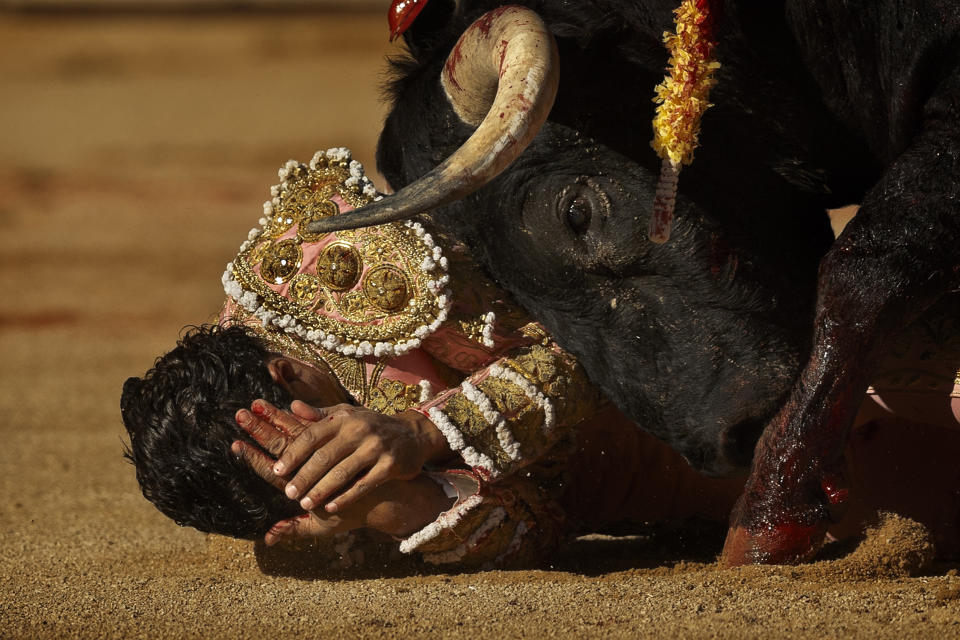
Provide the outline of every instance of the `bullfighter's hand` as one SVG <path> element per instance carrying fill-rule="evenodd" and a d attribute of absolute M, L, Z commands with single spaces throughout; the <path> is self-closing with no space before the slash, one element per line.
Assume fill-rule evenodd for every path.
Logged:
<path fill-rule="evenodd" d="M 450 507 L 452 500 L 446 497 L 439 485 L 423 475 L 406 481 L 399 480 L 389 481 L 370 491 L 347 508 L 343 508 L 336 515 L 315 511 L 277 522 L 266 534 L 264 539 L 268 547 L 282 541 L 292 541 L 297 539 L 327 536 L 363 527 L 368 527 L 395 536 L 405 537 L 429 524 L 442 512 Z"/>
<path fill-rule="evenodd" d="M 304 510 L 314 509 L 333 496 L 323 507 L 333 514 L 352 504 L 369 492 L 390 480 L 414 478 L 426 462 L 439 460 L 451 454 L 445 439 L 439 431 L 425 416 L 415 411 L 388 416 L 359 407 L 343 404 L 318 410 L 296 400 L 292 405 L 292 413 L 281 411 L 262 401 L 258 401 L 252 408 L 276 429 L 298 434 L 292 442 L 284 442 L 283 446 L 261 443 L 279 458 L 272 470 L 278 477 L 296 473 L 285 486 L 285 494 L 292 499 L 300 498 Z M 257 438 L 256 430 L 248 429 L 253 437 Z M 264 427 L 255 428 L 262 432 Z"/>
<path fill-rule="evenodd" d="M 251 410 L 241 409 L 235 415 L 236 423 L 243 429 L 259 444 L 277 459 L 291 442 L 305 430 L 307 423 L 294 415 L 280 410 L 264 400 L 257 399 L 252 403 Z"/>
<path fill-rule="evenodd" d="M 307 513 L 275 523 L 265 536 L 265 541 L 269 546 L 284 538 L 290 538 L 325 535 L 349 530 L 363 525 L 346 520 L 342 517 L 323 513 L 318 514 Z M 296 422 L 292 415 L 285 418 L 288 423 L 283 430 L 256 417 L 247 410 L 239 410 L 235 418 L 237 423 L 249 433 L 264 448 L 275 455 L 281 453 L 294 438 L 294 434 L 303 430 L 303 424 Z M 241 440 L 232 442 L 231 451 L 242 460 L 262 478 L 282 492 L 286 485 L 286 480 L 274 473 L 273 469 L 276 459 L 257 446 Z"/>
<path fill-rule="evenodd" d="M 287 484 L 285 479 L 275 474 L 273 469 L 277 459 L 266 452 L 279 456 L 303 429 L 306 425 L 293 416 L 279 411 L 270 405 L 257 401 L 253 407 L 257 414 L 271 417 L 272 421 L 268 422 L 246 410 L 239 410 L 235 417 L 237 423 L 255 439 L 264 449 L 240 440 L 232 443 L 231 450 L 262 478 L 282 492 Z M 349 531 L 366 525 L 367 515 L 363 510 L 365 506 L 372 508 L 376 506 L 376 495 L 369 498 L 374 501 L 369 505 L 357 505 L 347 513 L 332 515 L 321 511 L 317 513 L 309 512 L 275 523 L 265 536 L 265 541 L 269 546 L 283 539 L 314 537 Z"/>
<path fill-rule="evenodd" d="M 265 401 L 257 400 L 252 405 L 252 412 L 245 409 L 238 410 L 235 416 L 236 423 L 247 432 L 263 449 L 241 440 L 234 441 L 231 446 L 231 451 L 269 483 L 283 492 L 288 482 L 273 471 L 276 460 L 306 427 L 306 423 L 291 414 L 279 411 Z"/>
<path fill-rule="evenodd" d="M 291 541 L 299 538 L 322 537 L 367 526 L 392 535 L 406 535 L 424 526 L 435 518 L 437 514 L 449 507 L 449 501 L 435 483 L 422 477 L 411 481 L 390 481 L 369 492 L 350 507 L 335 514 L 328 514 L 322 511 L 312 511 L 275 523 L 263 538 L 268 546 L 284 541 Z M 275 459 L 254 445 L 236 440 L 231 447 L 232 452 L 242 459 L 262 478 L 281 491 L 287 482 L 272 472 Z M 255 427 L 259 442 L 276 447 L 285 440 L 293 441 L 288 435 L 265 423 Z M 238 411 L 237 420 L 254 430 L 247 415 Z"/>

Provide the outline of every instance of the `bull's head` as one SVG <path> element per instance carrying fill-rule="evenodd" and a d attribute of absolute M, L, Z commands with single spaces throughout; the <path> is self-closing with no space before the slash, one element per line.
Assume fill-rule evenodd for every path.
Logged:
<path fill-rule="evenodd" d="M 664 63 L 655 26 L 647 41 L 625 32 L 615 19 L 602 21 L 612 35 L 590 40 L 589 29 L 577 29 L 571 16 L 545 21 L 531 10 L 511 5 L 489 11 L 461 32 L 452 25 L 466 24 L 468 10 L 435 1 L 423 12 L 432 32 L 406 34 L 415 59 L 401 64 L 402 77 L 395 82 L 396 100 L 380 140 L 379 166 L 394 185 L 407 184 L 398 192 L 353 213 L 311 223 L 315 232 L 380 224 L 432 210 L 435 223 L 470 246 L 478 262 L 582 361 L 592 380 L 638 424 L 676 446 L 697 468 L 721 474 L 746 463 L 757 435 L 786 392 L 807 348 L 817 262 L 829 239 L 822 208 L 813 217 L 810 203 L 791 198 L 773 177 L 732 165 L 726 152 L 702 154 L 686 177 L 677 201 L 672 240 L 655 246 L 646 238 L 659 162 L 647 144 L 636 144 L 638 132 L 649 139 L 650 93 Z M 734 180 L 745 186 L 739 190 L 710 188 Z M 609 68 L 592 68 L 601 59 Z"/>

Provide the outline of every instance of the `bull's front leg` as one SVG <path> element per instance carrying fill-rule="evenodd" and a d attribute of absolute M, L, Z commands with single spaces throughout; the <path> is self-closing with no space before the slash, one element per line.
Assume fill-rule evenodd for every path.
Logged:
<path fill-rule="evenodd" d="M 960 72 L 944 83 L 925 108 L 925 128 L 865 198 L 860 210 L 821 264 L 814 341 L 810 360 L 802 372 L 786 405 L 766 428 L 756 448 L 751 473 L 744 492 L 734 510 L 721 562 L 728 565 L 755 563 L 798 563 L 811 557 L 822 545 L 832 504 L 842 503 L 845 494 L 839 481 L 842 456 L 852 422 L 886 337 L 906 326 L 960 280 Z"/>

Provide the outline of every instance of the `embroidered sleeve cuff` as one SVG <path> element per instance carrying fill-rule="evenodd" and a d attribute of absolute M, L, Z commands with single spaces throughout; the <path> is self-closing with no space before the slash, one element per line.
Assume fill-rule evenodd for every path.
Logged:
<path fill-rule="evenodd" d="M 550 447 L 564 432 L 595 412 L 600 407 L 600 398 L 574 360 L 552 343 L 527 346 L 473 375 L 458 387 L 444 391 L 419 407 L 442 433 L 453 451 L 458 453 L 468 465 L 486 477 L 494 479 L 510 474 L 535 459 Z"/>
<path fill-rule="evenodd" d="M 444 534 L 460 525 L 482 501 L 480 494 L 481 481 L 470 472 L 449 471 L 447 472 L 430 472 L 425 474 L 438 483 L 449 497 L 456 497 L 456 501 L 452 507 L 438 516 L 436 520 L 403 540 L 400 545 L 400 552 L 407 553 L 435 547 Z"/>
<path fill-rule="evenodd" d="M 522 500 L 506 499 L 496 490 L 488 491 L 489 487 L 475 474 L 465 471 L 451 471 L 429 475 L 456 495 L 457 501 L 453 507 L 439 516 L 435 521 L 402 542 L 399 549 L 404 553 L 419 552 L 424 560 L 432 564 L 459 564 L 463 566 L 498 566 L 518 562 L 528 562 L 540 554 L 534 549 L 524 549 L 524 542 L 529 542 L 524 534 L 537 527 L 531 520 L 531 511 Z"/>

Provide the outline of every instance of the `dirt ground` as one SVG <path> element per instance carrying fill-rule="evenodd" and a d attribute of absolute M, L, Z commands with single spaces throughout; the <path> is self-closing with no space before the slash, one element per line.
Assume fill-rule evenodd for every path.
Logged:
<path fill-rule="evenodd" d="M 345 144 L 370 168 L 382 111 L 377 88 L 388 47 L 382 13 L 341 14 L 156 16 L 0 15 L 0 416 L 0 578 L 0 636 L 6 638 L 113 637 L 347 637 L 477 636 L 919 638 L 960 636 L 960 580 L 955 565 L 931 564 L 922 530 L 895 517 L 858 548 L 836 546 L 825 560 L 804 567 L 719 570 L 714 563 L 723 531 L 655 529 L 643 536 L 582 538 L 547 570 L 461 574 L 419 573 L 403 563 L 383 576 L 371 570 L 320 574 L 258 566 L 251 543 L 233 543 L 174 526 L 142 498 L 121 452 L 125 437 L 118 408 L 122 380 L 145 371 L 155 356 L 171 347 L 181 327 L 208 319 L 223 298 L 219 275 L 258 216 L 278 167 L 289 157 L 308 160 L 315 149 Z"/>

